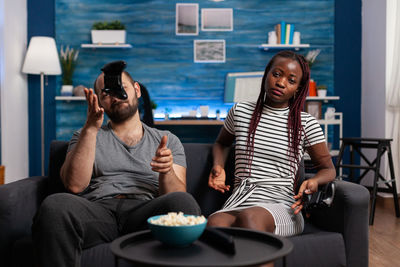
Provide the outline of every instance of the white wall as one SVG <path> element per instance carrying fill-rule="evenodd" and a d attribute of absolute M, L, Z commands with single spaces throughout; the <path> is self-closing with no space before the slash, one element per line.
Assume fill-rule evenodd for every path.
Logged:
<path fill-rule="evenodd" d="M 361 125 L 363 137 L 385 137 L 385 99 L 386 59 L 386 0 L 377 1 L 375 0 L 363 0 L 362 5 L 362 99 L 361 103 L 362 121 Z"/>
<path fill-rule="evenodd" d="M 362 122 L 361 124 L 363 137 L 390 138 L 391 127 L 394 117 L 387 111 L 386 104 L 386 93 L 392 67 L 394 35 L 394 28 L 396 0 L 363 0 L 362 5 L 362 108 Z M 387 165 L 387 154 L 381 164 L 381 174 L 389 179 L 390 175 Z M 398 193 L 400 188 L 399 165 L 394 157 L 395 173 Z M 372 185 L 373 177 L 373 173 L 369 171 L 369 175 L 361 182 L 364 184 Z M 372 159 L 376 157 L 376 151 L 364 149 L 363 151 Z M 392 142 L 392 150 L 396 143 Z M 391 196 L 391 194 L 381 194 L 387 196 Z"/>
<path fill-rule="evenodd" d="M 385 124 L 386 80 L 386 0 L 362 0 L 362 88 L 361 111 L 361 131 L 362 137 L 385 138 Z M 371 171 L 371 175 L 367 176 L 362 182 L 364 184 L 372 184 L 371 180 L 373 176 Z M 376 149 L 373 154 L 371 150 L 364 149 L 363 151 L 372 159 L 376 154 Z"/>
<path fill-rule="evenodd" d="M 21 70 L 27 45 L 27 0 L 0 0 L 0 66 L 1 108 L 1 155 L 2 165 L 5 165 L 5 178 L 7 183 L 27 177 L 29 172 L 28 133 L 28 106 L 27 83 L 27 77 L 21 73 Z"/>
<path fill-rule="evenodd" d="M 389 84 L 389 82 L 391 71 L 390 71 L 392 67 L 392 59 L 394 55 L 393 51 L 394 47 L 395 24 L 397 1 L 399 0 L 385 0 L 387 1 L 386 22 L 386 58 L 389 59 L 386 63 L 386 84 Z"/>
<path fill-rule="evenodd" d="M 399 14 L 395 14 L 400 3 L 396 2 L 399 0 L 387 0 L 387 13 L 386 20 L 387 24 L 386 31 L 386 56 L 387 60 L 386 65 L 386 89 L 387 95 L 390 89 L 390 81 L 392 72 L 393 60 L 400 60 L 395 58 L 394 48 L 395 50 L 395 36 L 400 34 L 400 32 L 395 32 L 396 16 Z M 395 174 L 398 192 L 400 192 L 400 172 L 399 155 L 395 152 L 399 150 L 400 140 L 393 135 L 393 127 L 395 127 L 400 123 L 399 121 L 395 122 L 395 120 L 399 120 L 398 112 L 394 112 L 391 108 L 386 108 L 386 126 L 385 130 L 386 134 L 386 138 L 393 138 L 392 146 Z M 389 173 L 388 164 L 386 164 L 385 169 L 387 174 Z"/>

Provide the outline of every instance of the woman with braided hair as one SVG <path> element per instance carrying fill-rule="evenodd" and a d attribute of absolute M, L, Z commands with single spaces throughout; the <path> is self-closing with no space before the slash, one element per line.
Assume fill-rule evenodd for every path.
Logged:
<path fill-rule="evenodd" d="M 270 232 L 283 236 L 290 236 L 302 233 L 304 226 L 304 222 L 301 211 L 303 194 L 311 194 L 317 191 L 319 185 L 328 183 L 335 178 L 335 170 L 325 140 L 322 130 L 316 119 L 309 114 L 302 111 L 308 90 L 310 74 L 309 68 L 303 56 L 290 51 L 281 51 L 272 58 L 266 67 L 262 81 L 261 89 L 257 102 L 243 102 L 235 104 L 229 112 L 222 129 L 213 147 L 213 167 L 210 174 L 208 183 L 210 187 L 223 193 L 230 190 L 230 186 L 225 184 L 225 176 L 224 165 L 229 147 L 235 142 L 235 175 L 233 192 L 221 209 L 208 218 L 209 226 L 241 227 Z M 309 154 L 318 171 L 313 177 L 302 182 L 296 195 L 295 191 L 298 168 L 305 151 Z"/>

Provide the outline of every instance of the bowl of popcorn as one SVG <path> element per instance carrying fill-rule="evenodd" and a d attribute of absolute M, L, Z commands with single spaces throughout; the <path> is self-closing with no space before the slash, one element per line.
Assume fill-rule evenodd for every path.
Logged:
<path fill-rule="evenodd" d="M 203 216 L 188 215 L 181 212 L 177 213 L 175 212 L 171 212 L 165 215 L 159 215 L 151 217 L 147 220 L 149 228 L 156 239 L 169 246 L 182 247 L 188 246 L 198 239 L 202 234 L 206 226 L 207 222 L 206 218 Z"/>

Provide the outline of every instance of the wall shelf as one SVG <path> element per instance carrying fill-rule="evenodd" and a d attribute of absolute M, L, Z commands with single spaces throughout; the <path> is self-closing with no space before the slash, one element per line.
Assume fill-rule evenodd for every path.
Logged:
<path fill-rule="evenodd" d="M 155 120 L 154 123 L 156 125 L 223 125 L 224 123 L 224 121 L 220 120 L 206 120 L 208 119 L 200 120 L 186 120 L 173 119 L 169 120 Z"/>
<path fill-rule="evenodd" d="M 333 157 L 337 157 L 339 154 L 339 150 L 330 150 L 329 152 L 332 158 Z M 311 158 L 307 152 L 305 152 L 304 155 L 304 160 L 311 160 Z"/>
<path fill-rule="evenodd" d="M 275 49 L 295 49 L 296 51 L 301 49 L 302 48 L 309 48 L 310 46 L 310 44 L 300 44 L 296 45 L 292 44 L 261 44 L 259 47 L 259 48 L 264 50 Z"/>
<path fill-rule="evenodd" d="M 81 44 L 81 47 L 84 48 L 94 48 L 92 49 L 99 48 L 132 48 L 132 45 L 130 44 Z"/>
<path fill-rule="evenodd" d="M 306 99 L 306 101 L 323 101 L 325 103 L 329 102 L 327 101 L 336 100 L 340 100 L 340 97 L 338 96 L 328 96 L 324 97 L 312 96 L 307 96 Z"/>
<path fill-rule="evenodd" d="M 55 100 L 60 101 L 83 101 L 87 99 L 83 96 L 57 96 L 56 95 Z"/>

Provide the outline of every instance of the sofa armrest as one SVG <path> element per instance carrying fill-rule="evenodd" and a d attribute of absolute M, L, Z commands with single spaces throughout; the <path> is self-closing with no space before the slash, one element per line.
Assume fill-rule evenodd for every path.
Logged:
<path fill-rule="evenodd" d="M 10 257 L 12 244 L 18 239 L 31 233 L 31 226 L 33 217 L 42 201 L 47 195 L 48 184 L 49 178 L 38 176 L 36 177 L 31 177 L 0 186 L 0 258 L 7 263 L 7 261 Z"/>
<path fill-rule="evenodd" d="M 368 266 L 368 210 L 370 197 L 369 192 L 365 187 L 358 184 L 342 181 L 336 181 L 336 193 L 333 204 L 330 208 L 323 209 L 313 212 L 311 219 L 313 223 L 320 228 L 329 231 L 338 232 L 342 234 L 344 239 L 346 251 L 347 266 Z"/>

